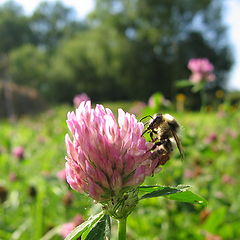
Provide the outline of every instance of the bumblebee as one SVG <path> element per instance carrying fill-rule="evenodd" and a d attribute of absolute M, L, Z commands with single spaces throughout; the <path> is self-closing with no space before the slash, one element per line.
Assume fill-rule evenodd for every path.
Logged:
<path fill-rule="evenodd" d="M 182 145 L 178 136 L 178 132 L 180 128 L 179 124 L 178 123 L 174 117 L 169 114 L 159 114 L 154 118 L 151 116 L 147 116 L 141 119 L 142 120 L 148 117 L 152 117 L 152 120 L 148 126 L 144 131 L 142 134 L 142 137 L 145 133 L 149 133 L 151 139 L 154 144 L 152 148 L 148 151 L 152 151 L 152 156 L 154 159 L 161 155 L 162 155 L 163 162 L 159 164 L 163 165 L 169 158 L 170 153 L 173 151 L 172 142 L 173 138 L 175 141 L 178 149 L 182 159 L 184 158 L 183 150 Z"/>

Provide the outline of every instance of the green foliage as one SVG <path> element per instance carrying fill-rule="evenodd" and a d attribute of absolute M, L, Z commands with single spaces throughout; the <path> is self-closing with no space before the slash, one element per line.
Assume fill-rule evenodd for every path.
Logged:
<path fill-rule="evenodd" d="M 186 0 L 182 1 L 122 0 L 102 0 L 96 2 L 96 6 L 87 19 L 77 20 L 73 10 L 58 2 L 43 2 L 39 5 L 31 16 L 25 16 L 18 5 L 11 2 L 0 7 L 0 33 L 1 37 L 0 54 L 11 55 L 11 51 L 15 53 L 23 51 L 21 47 L 26 44 L 33 44 L 37 52 L 44 52 L 48 68 L 43 81 L 42 74 L 42 56 L 39 63 L 33 66 L 34 62 L 30 64 L 25 54 L 17 54 L 23 66 L 32 66 L 35 73 L 31 75 L 27 67 L 17 69 L 19 74 L 13 73 L 11 69 L 16 69 L 16 62 L 11 61 L 7 70 L 14 82 L 28 84 L 35 87 L 50 101 L 70 101 L 74 95 L 80 92 L 86 92 L 92 99 L 100 101 L 125 99 L 146 100 L 152 93 L 160 91 L 169 99 L 173 99 L 176 91 L 175 82 L 180 78 L 185 79 L 190 75 L 186 67 L 188 60 L 194 57 L 207 57 L 215 65 L 217 80 L 211 87 L 222 86 L 226 80 L 226 75 L 232 63 L 228 45 L 225 36 L 225 30 L 221 21 L 222 1 L 211 0 L 197 1 Z M 40 53 L 34 53 L 35 58 Z"/>
<path fill-rule="evenodd" d="M 84 234 L 82 238 L 88 240 L 93 240 L 97 239 L 101 240 L 110 239 L 111 233 L 110 217 L 108 215 L 104 215 L 98 222 L 89 232 L 85 237 Z"/>
<path fill-rule="evenodd" d="M 85 28 L 85 24 L 76 21 L 74 11 L 73 9 L 65 6 L 60 2 L 52 2 L 43 1 L 39 5 L 35 10 L 33 14 L 30 19 L 30 26 L 34 33 L 35 37 L 36 44 L 47 49 L 51 52 L 57 47 L 60 41 L 71 38 L 75 33 Z"/>
<path fill-rule="evenodd" d="M 29 86 L 40 90 L 41 94 L 42 93 L 46 92 L 49 84 L 47 81 L 47 73 L 49 65 L 48 58 L 45 52 L 40 50 L 32 45 L 24 45 L 15 50 L 11 51 L 9 58 L 10 69 L 9 70 L 10 73 L 15 82 L 21 85 Z"/>
<path fill-rule="evenodd" d="M 105 229 L 106 231 L 107 226 L 109 226 L 109 217 L 108 215 L 104 215 L 101 211 L 101 213 L 94 215 L 96 216 L 91 217 L 86 221 L 74 229 L 65 239 L 66 240 L 75 240 L 79 239 L 80 236 L 81 238 L 82 239 L 91 240 L 97 239 L 102 240 L 100 239 L 104 240 L 106 235 L 110 235 L 110 231 L 108 229 L 108 234 L 105 234 Z"/>
<path fill-rule="evenodd" d="M 101 28 L 85 32 L 78 35 L 72 39 L 63 43 L 59 48 L 59 50 L 52 60 L 51 76 L 53 85 L 52 91 L 57 93 L 53 94 L 61 100 L 67 99 L 71 100 L 74 92 L 86 92 L 91 96 L 93 96 L 98 99 L 120 98 L 118 91 L 114 92 L 111 89 L 118 89 L 120 93 L 124 86 L 121 82 L 121 77 L 122 65 L 126 60 L 124 56 L 128 50 L 127 42 L 113 29 L 108 29 Z M 66 93 L 69 95 L 62 95 L 61 88 L 65 85 L 70 90 Z M 125 51 L 120 50 L 119 46 L 125 47 Z M 109 41 L 105 41 L 107 37 Z"/>
<path fill-rule="evenodd" d="M 143 195 L 140 199 L 140 200 L 148 198 L 151 198 L 163 196 L 168 198 L 169 199 L 178 201 L 182 202 L 195 203 L 201 204 L 205 206 L 207 205 L 207 201 L 203 198 L 195 194 L 188 190 L 186 189 L 190 187 L 188 186 L 166 187 L 162 186 L 161 186 L 143 186 L 138 188 L 141 190 L 143 190 L 142 189 L 146 191 L 147 188 L 148 192 L 148 193 Z"/>
<path fill-rule="evenodd" d="M 132 51 L 129 57 L 131 68 L 128 72 L 131 76 L 131 78 L 140 81 L 134 87 L 135 90 L 139 84 L 144 87 L 145 93 L 140 98 L 148 96 L 155 91 L 161 91 L 167 98 L 171 97 L 174 90 L 174 83 L 177 79 L 188 77 L 189 73 L 186 66 L 189 59 L 195 57 L 207 57 L 213 62 L 217 69 L 219 82 L 224 81 L 224 72 L 231 67 L 231 58 L 225 41 L 221 43 L 224 33 L 224 28 L 221 23 L 221 12 L 222 2 L 209 0 L 196 2 L 187 0 L 183 1 L 160 1 L 139 0 L 135 1 L 125 0 L 126 1 L 119 0 L 113 1 L 109 0 L 99 1 L 97 2 L 95 11 L 91 14 L 91 19 L 96 22 L 118 30 L 132 43 Z M 224 60 L 218 54 L 227 56 Z M 133 56 L 133 62 L 131 62 L 131 56 Z M 207 36 L 206 32 L 210 33 Z"/>
<path fill-rule="evenodd" d="M 33 37 L 31 29 L 30 30 L 29 19 L 25 16 L 24 15 L 21 6 L 16 3 L 12 1 L 10 1 L 1 6 L 0 7 L 0 34 L 1 38 L 0 45 L 0 55 L 10 53 L 8 52 L 22 45 L 23 44 L 31 42 Z"/>
<path fill-rule="evenodd" d="M 185 161 L 180 161 L 178 150 L 174 150 L 172 159 L 166 163 L 161 171 L 152 177 L 148 177 L 144 184 L 154 186 L 154 190 L 159 190 L 154 185 L 158 183 L 164 186 L 183 184 L 192 186 L 192 191 L 199 194 L 208 200 L 207 207 L 196 204 L 183 203 L 163 197 L 157 197 L 141 200 L 133 213 L 129 216 L 127 229 L 128 239 L 150 240 L 155 238 L 184 240 L 189 239 L 203 240 L 210 235 L 218 235 L 223 239 L 236 240 L 240 234 L 239 223 L 239 188 L 240 184 L 239 173 L 239 123 L 240 119 L 239 110 L 227 106 L 220 112 L 198 112 L 169 113 L 175 117 L 182 126 L 182 134 L 181 138 L 184 149 Z M 69 189 L 68 185 L 56 177 L 56 173 L 64 167 L 64 159 L 65 153 L 64 136 L 67 131 L 65 120 L 67 111 L 74 110 L 68 106 L 60 106 L 52 109 L 42 114 L 32 118 L 23 118 L 13 125 L 4 121 L 0 121 L 0 166 L 1 172 L 0 183 L 7 191 L 7 198 L 0 205 L 0 239 L 8 240 L 17 239 L 21 240 L 30 239 L 57 240 L 62 238 L 58 235 L 63 223 L 69 222 L 77 213 L 82 215 L 85 219 L 101 211 L 97 205 L 95 206 L 89 198 Z M 25 157 L 21 162 L 14 158 L 11 153 L 13 148 L 20 145 L 25 148 Z M 126 110 L 132 103 L 118 104 L 108 103 L 104 105 L 115 109 L 121 107 Z M 65 197 L 69 190 L 73 196 L 72 202 L 66 202 Z M 115 239 L 116 224 L 113 220 L 112 239 Z M 147 188 L 141 188 L 141 195 L 149 193 Z M 16 180 L 11 176 L 16 173 Z M 212 134 L 216 134 L 216 138 L 212 138 Z"/>

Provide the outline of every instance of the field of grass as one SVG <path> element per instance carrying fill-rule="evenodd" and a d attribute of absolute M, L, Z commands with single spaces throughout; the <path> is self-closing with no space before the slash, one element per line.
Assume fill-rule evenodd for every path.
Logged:
<path fill-rule="evenodd" d="M 239 132 L 240 124 L 240 116 L 239 109 L 228 108 L 218 112 L 192 112 L 170 113 L 175 116 L 182 126 L 182 143 L 184 147 L 185 158 L 182 162 L 176 149 L 172 158 L 163 168 L 162 171 L 146 180 L 146 184 L 172 185 L 185 184 L 191 185 L 194 192 L 199 194 L 208 200 L 208 206 L 204 208 L 198 205 L 176 202 L 160 198 L 142 200 L 128 220 L 128 239 L 149 240 L 183 240 L 187 239 L 200 240 L 235 240 L 240 239 L 240 181 L 239 175 L 240 169 L 240 136 Z M 91 199 L 72 190 L 65 181 L 58 178 L 57 173 L 64 168 L 65 147 L 64 136 L 68 132 L 66 124 L 66 115 L 68 111 L 72 111 L 74 107 L 66 106 L 59 106 L 37 116 L 31 117 L 24 117 L 15 123 L 10 123 L 4 120 L 0 121 L 0 240 L 32 240 L 63 239 L 58 233 L 62 224 L 71 221 L 78 213 L 86 220 L 91 214 L 100 210 L 98 205 L 95 205 Z M 103 104 L 116 111 L 119 106 L 128 111 L 132 104 L 124 103 L 109 103 Z M 25 150 L 24 158 L 19 159 L 12 155 L 12 150 L 18 146 L 23 146 Z M 112 230 L 114 239 L 115 226 L 114 224 Z"/>

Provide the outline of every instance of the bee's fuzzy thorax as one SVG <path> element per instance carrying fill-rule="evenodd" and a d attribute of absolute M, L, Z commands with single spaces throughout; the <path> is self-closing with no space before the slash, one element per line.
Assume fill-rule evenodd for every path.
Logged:
<path fill-rule="evenodd" d="M 171 121 L 175 120 L 174 117 L 169 114 L 163 114 L 163 118 L 167 121 Z"/>

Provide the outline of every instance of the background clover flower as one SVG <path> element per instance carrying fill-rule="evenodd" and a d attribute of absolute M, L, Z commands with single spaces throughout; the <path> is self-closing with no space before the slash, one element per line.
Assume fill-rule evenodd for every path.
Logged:
<path fill-rule="evenodd" d="M 66 179 L 66 171 L 67 170 L 63 169 L 59 171 L 58 171 L 56 175 L 59 180 L 65 181 Z"/>
<path fill-rule="evenodd" d="M 210 82 L 215 80 L 216 76 L 212 73 L 214 69 L 214 67 L 207 58 L 192 58 L 188 63 L 188 69 L 192 71 L 192 75 L 190 77 L 190 81 L 194 83 L 197 83 L 203 80 L 209 81 Z"/>
<path fill-rule="evenodd" d="M 66 238 L 68 234 L 70 234 L 73 229 L 77 226 L 84 222 L 84 220 L 82 216 L 78 214 L 79 215 L 77 215 L 73 218 L 71 222 L 64 223 L 61 227 L 60 231 L 59 232 L 60 235 L 64 238 Z"/>
<path fill-rule="evenodd" d="M 80 93 L 82 94 L 79 94 L 75 96 L 74 95 L 73 102 L 74 106 L 77 108 L 80 104 L 81 102 L 90 100 L 89 96 L 85 93 Z"/>
<path fill-rule="evenodd" d="M 24 148 L 22 146 L 19 146 L 15 147 L 12 151 L 12 155 L 16 158 L 20 160 L 22 160 L 24 158 L 25 152 Z"/>
<path fill-rule="evenodd" d="M 66 138 L 67 153 L 66 172 L 67 181 L 72 188 L 80 192 L 84 192 L 88 194 L 94 199 L 98 201 L 110 200 L 112 196 L 116 196 L 132 187 L 136 187 L 142 183 L 145 177 L 151 175 L 154 171 L 158 163 L 158 159 L 150 160 L 151 152 L 148 152 L 150 146 L 141 135 L 144 127 L 142 123 L 137 121 L 134 115 L 127 113 L 120 109 L 118 111 L 118 120 L 116 120 L 111 110 L 100 105 L 96 105 L 95 109 L 91 109 L 91 102 L 82 102 L 75 112 L 68 113 L 68 118 L 67 123 L 73 138 L 72 141 L 67 133 Z"/>

